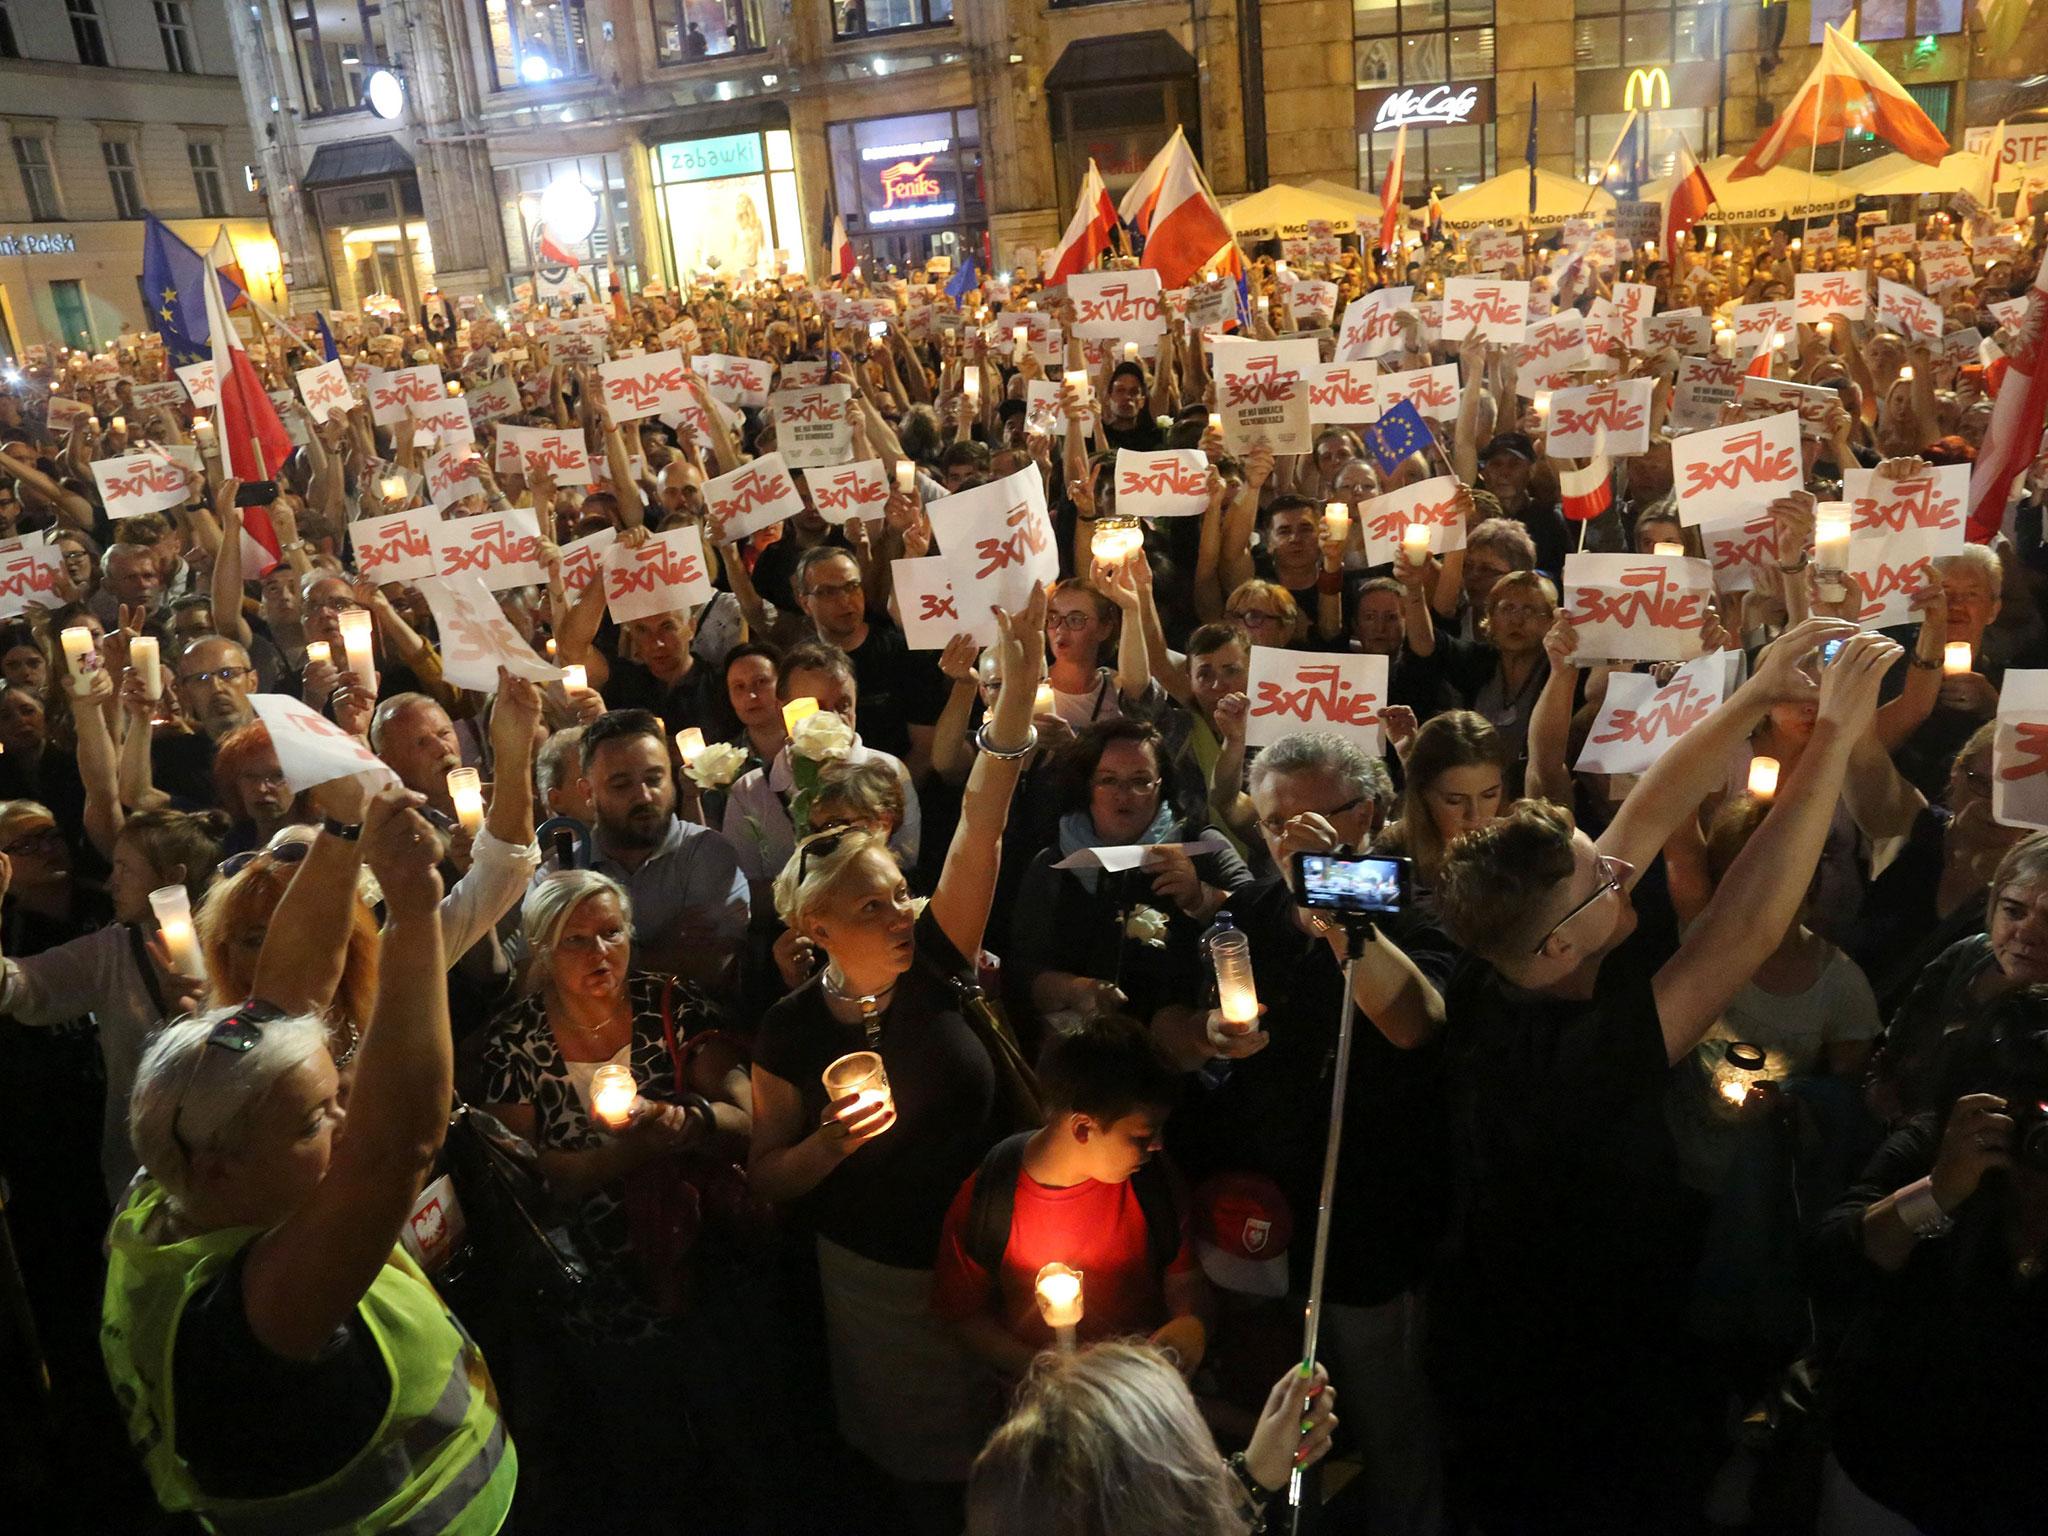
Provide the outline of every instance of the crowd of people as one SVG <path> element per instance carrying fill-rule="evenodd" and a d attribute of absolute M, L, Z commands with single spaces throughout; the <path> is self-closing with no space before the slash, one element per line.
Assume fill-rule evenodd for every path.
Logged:
<path fill-rule="evenodd" d="M 439 515 L 531 509 L 544 580 L 493 594 L 532 661 L 462 688 L 422 587 L 362 572 L 357 521 L 423 507 L 421 433 L 356 401 L 319 416 L 285 396 L 295 447 L 270 482 L 238 484 L 205 413 L 136 393 L 173 378 L 162 346 L 24 357 L 0 398 L 0 535 L 62 550 L 51 588 L 0 625 L 0 1170 L 20 1307 L 7 1337 L 24 1530 L 625 1530 L 1210 1536 L 1278 1526 L 1298 1473 L 1305 1529 L 1408 1536 L 1736 1531 L 2005 1536 L 2048 1526 L 2048 836 L 1994 815 L 2002 679 L 2048 660 L 2043 460 L 2026 472 L 2010 531 L 1946 557 L 1904 629 L 1860 629 L 1815 558 L 1815 505 L 1858 468 L 1894 478 L 1975 458 L 2009 376 L 1881 318 L 1798 328 L 1765 366 L 1834 400 L 1804 447 L 1804 485 L 1764 505 L 1777 554 L 1702 630 L 1734 662 L 1726 697 L 1629 777 L 1573 767 L 1625 662 L 1583 660 L 1561 565 L 1569 553 L 1702 546 L 1673 499 L 1675 349 L 1610 343 L 1578 367 L 1655 384 L 1648 449 L 1615 460 L 1598 515 L 1574 523 L 1516 345 L 1437 339 L 1429 297 L 1472 266 L 1468 241 L 1435 237 L 1393 259 L 1349 251 L 1327 272 L 1343 304 L 1409 286 L 1386 372 L 1453 362 L 1463 386 L 1440 440 L 1388 463 L 1359 420 L 1279 455 L 1221 421 L 1209 339 L 1172 304 L 1159 340 L 1043 359 L 1009 322 L 1072 315 L 1070 294 L 1020 275 L 707 282 L 577 305 L 601 351 L 750 357 L 846 386 L 855 458 L 881 460 L 891 492 L 870 519 L 820 509 L 729 539 L 704 485 L 776 450 L 774 417 L 688 374 L 689 413 L 621 420 L 588 365 L 559 360 L 560 303 L 329 317 L 340 362 L 369 376 L 432 363 L 458 394 L 512 382 L 518 409 L 474 422 L 476 491 Z M 1822 267 L 1916 282 L 1915 264 L 1846 219 L 1832 244 L 1793 227 L 1724 227 L 1662 261 L 1539 235 L 1521 268 L 1543 309 L 1591 311 L 1633 281 L 1671 309 L 1725 319 Z M 948 498 L 1020 474 L 1044 488 L 1060 575 L 939 648 L 911 650 L 894 565 L 945 547 Z M 1248 743 L 1255 655 L 1270 650 L 1386 657 L 1389 687 L 1366 731 L 1319 725 Z M 713 598 L 617 623 L 563 552 L 596 532 L 631 550 L 676 527 L 700 530 Z M 1364 508 L 1449 467 L 1464 528 L 1444 555 L 1369 564 Z M 1944 330 L 2017 343 L 2037 226 L 1940 294 Z M 1200 451 L 1206 508 L 1117 532 L 1116 450 Z M 191 465 L 181 505 L 110 520 L 90 465 L 152 445 Z M 1250 336 L 1335 338 L 1290 322 L 1295 266 L 1259 256 L 1237 322 Z M 580 432 L 596 478 L 571 486 L 495 444 L 519 425 Z M 250 355 L 276 391 L 326 355 L 321 336 L 258 322 Z M 1299 855 L 1399 859 L 1344 878 L 1366 917 L 1309 904 Z M 362 743 L 361 772 L 311 766 L 280 698 Z M 1323 1271 L 1314 1273 L 1326 1150 L 1340 1128 Z M 1321 1281 L 1318 1364 L 1300 1360 L 1310 1283 Z M 1330 1115 L 1343 1021 L 1352 1020 L 1342 1127 Z M 1248 954 L 1256 1016 L 1218 989 Z M 846 320 L 851 299 L 894 300 L 894 321 Z"/>

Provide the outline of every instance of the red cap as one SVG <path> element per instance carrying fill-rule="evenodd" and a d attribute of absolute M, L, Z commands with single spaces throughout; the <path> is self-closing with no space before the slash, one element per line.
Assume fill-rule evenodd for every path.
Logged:
<path fill-rule="evenodd" d="M 1212 1177 L 1195 1190 L 1196 1249 L 1205 1272 L 1214 1283 L 1226 1289 L 1265 1297 L 1282 1297 L 1288 1292 L 1289 1268 L 1286 1256 L 1292 1236 L 1292 1213 L 1284 1194 L 1271 1179 L 1251 1173 L 1229 1173 Z"/>

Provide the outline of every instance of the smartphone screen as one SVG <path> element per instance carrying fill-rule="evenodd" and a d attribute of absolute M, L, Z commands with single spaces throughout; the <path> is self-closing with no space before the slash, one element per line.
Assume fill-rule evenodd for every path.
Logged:
<path fill-rule="evenodd" d="M 1295 860 L 1297 894 L 1304 905 L 1314 909 L 1379 914 L 1400 912 L 1405 906 L 1407 891 L 1407 861 L 1397 857 L 1296 853 Z"/>

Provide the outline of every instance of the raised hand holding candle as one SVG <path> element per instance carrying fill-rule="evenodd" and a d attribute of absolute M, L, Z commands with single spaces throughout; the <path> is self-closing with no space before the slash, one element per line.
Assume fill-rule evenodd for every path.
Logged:
<path fill-rule="evenodd" d="M 155 636 L 139 635 L 130 640 L 129 655 L 129 667 L 140 677 L 145 696 L 153 702 L 161 697 L 162 687 L 159 642 Z"/>
<path fill-rule="evenodd" d="M 896 490 L 900 494 L 910 495 L 915 489 L 916 477 L 916 465 L 910 460 L 898 460 L 895 467 Z"/>
<path fill-rule="evenodd" d="M 88 692 L 90 674 L 97 669 L 99 659 L 91 629 L 83 625 L 64 628 L 60 635 L 60 645 L 65 655 L 73 693 L 81 696 Z"/>
<path fill-rule="evenodd" d="M 1350 507 L 1347 503 L 1333 501 L 1326 504 L 1324 517 L 1327 531 L 1334 538 L 1340 541 L 1348 539 L 1350 524 Z"/>
<path fill-rule="evenodd" d="M 1973 669 L 1973 649 L 1971 643 L 1966 641 L 1947 642 L 1944 648 L 1943 673 L 1952 676 L 1970 673 Z"/>
<path fill-rule="evenodd" d="M 1035 1297 L 1045 1323 L 1054 1330 L 1059 1349 L 1070 1351 L 1075 1347 L 1075 1330 L 1084 1313 L 1082 1274 L 1057 1260 L 1042 1267 L 1035 1278 Z"/>
<path fill-rule="evenodd" d="M 1780 764 L 1777 759 L 1766 756 L 1753 757 L 1749 772 L 1747 784 L 1748 792 L 1754 799 L 1769 800 L 1776 794 L 1780 775 Z"/>
<path fill-rule="evenodd" d="M 193 925 L 188 892 L 183 883 L 152 890 L 149 899 L 173 968 L 183 977 L 204 978 L 206 973 L 203 957 Z"/>
<path fill-rule="evenodd" d="M 447 787 L 457 818 L 465 832 L 473 837 L 483 828 L 484 808 L 480 772 L 475 768 L 459 767 L 449 771 L 447 775 Z"/>
<path fill-rule="evenodd" d="M 1431 534 L 1428 524 L 1417 522 L 1407 524 L 1402 537 L 1402 549 L 1404 557 L 1411 565 L 1420 566 L 1427 563 L 1431 550 Z"/>
<path fill-rule="evenodd" d="M 701 728 L 692 726 L 678 732 L 675 739 L 680 759 L 685 766 L 693 764 L 706 748 L 706 742 Z"/>
<path fill-rule="evenodd" d="M 964 373 L 962 380 L 962 387 L 965 400 L 970 406 L 979 405 L 981 378 L 978 368 Z"/>
<path fill-rule="evenodd" d="M 1845 567 L 1851 535 L 1851 523 L 1847 516 L 1830 515 L 1817 518 L 1815 528 L 1815 561 L 1824 571 L 1840 571 Z"/>
<path fill-rule="evenodd" d="M 563 674 L 562 682 L 565 692 L 573 693 L 588 690 L 586 666 L 579 664 L 567 664 L 562 668 Z"/>
<path fill-rule="evenodd" d="M 387 502 L 402 502 L 408 498 L 408 482 L 403 474 L 393 474 L 381 478 L 379 482 L 379 495 Z"/>
<path fill-rule="evenodd" d="M 1143 531 L 1134 521 L 1101 519 L 1091 536 L 1090 547 L 1094 560 L 1107 564 L 1117 564 L 1142 547 Z"/>
<path fill-rule="evenodd" d="M 591 1080 L 591 1100 L 593 1112 L 610 1129 L 622 1128 L 630 1119 L 632 1108 L 638 1097 L 637 1090 L 630 1068 L 616 1063 L 608 1063 L 597 1068 Z"/>

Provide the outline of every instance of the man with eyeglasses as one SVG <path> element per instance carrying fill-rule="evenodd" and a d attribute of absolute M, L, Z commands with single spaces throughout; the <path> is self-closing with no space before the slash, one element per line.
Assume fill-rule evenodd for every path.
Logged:
<path fill-rule="evenodd" d="M 215 636 L 187 645 L 175 660 L 176 700 L 198 729 L 190 733 L 159 733 L 151 741 L 150 766 L 152 784 L 182 804 L 201 808 L 214 803 L 212 768 L 217 745 L 226 735 L 255 718 L 249 697 L 259 690 L 259 678 L 246 649 L 234 641 Z M 139 689 L 141 679 L 131 678 L 129 686 Z"/>
<path fill-rule="evenodd" d="M 1814 619 L 1794 627 L 1762 655 L 1750 680 L 1664 752 L 1596 840 L 1575 828 L 1568 810 L 1530 799 L 1450 846 L 1436 896 L 1446 928 L 1470 950 L 1446 991 L 1457 1217 L 1434 1295 L 1440 1383 L 1462 1456 L 1453 1480 L 1473 1502 L 1467 1514 L 1486 1529 L 1525 1529 L 1528 1512 L 1542 1510 L 1542 1530 L 1613 1533 L 1677 1529 L 1692 1523 L 1690 1463 L 1716 1451 L 1721 1407 L 1685 1353 L 1682 1317 L 1696 1244 L 1662 1107 L 1671 1066 L 1691 1052 L 1777 944 L 1808 891 L 1855 745 L 1871 730 L 1880 680 L 1901 648 L 1840 620 Z M 1729 759 L 1772 705 L 1814 695 L 1805 663 L 1830 639 L 1847 642 L 1821 676 L 1813 737 L 1760 826 L 1673 953 L 1656 924 L 1639 925 L 1630 892 L 1666 843 L 1724 783 Z"/>
<path fill-rule="evenodd" d="M 796 569 L 793 584 L 796 600 L 817 639 L 844 652 L 852 663 L 858 695 L 863 742 L 909 764 L 913 780 L 921 779 L 929 764 L 937 709 L 932 702 L 940 680 L 931 656 L 910 654 L 902 633 L 884 615 L 870 608 L 860 566 L 848 551 L 827 546 L 806 551 Z"/>
<path fill-rule="evenodd" d="M 1327 1277 L 1322 1347 L 1334 1377 L 1348 1382 L 1344 1419 L 1359 1435 L 1366 1462 L 1361 1528 L 1377 1536 L 1436 1536 L 1443 1512 L 1434 1416 L 1422 1369 L 1423 1286 L 1447 1212 L 1446 1127 L 1441 1090 L 1443 987 L 1452 969 L 1453 947 L 1425 911 L 1380 918 L 1362 952 L 1352 988 L 1357 1012 Z M 1251 764 L 1249 794 L 1273 873 L 1232 896 L 1226 907 L 1250 943 L 1255 982 L 1266 1015 L 1249 1041 L 1212 1034 L 1213 1013 L 1163 1010 L 1154 1027 L 1186 1069 L 1203 1068 L 1168 1130 L 1169 1145 L 1192 1182 L 1225 1171 L 1261 1173 L 1285 1191 L 1299 1230 L 1317 1211 L 1344 981 L 1345 931 L 1297 905 L 1291 882 L 1293 853 L 1367 849 L 1395 796 L 1383 763 L 1336 734 L 1299 732 L 1268 745 Z M 1298 1241 L 1291 1247 L 1293 1295 L 1305 1296 L 1313 1244 Z"/>

